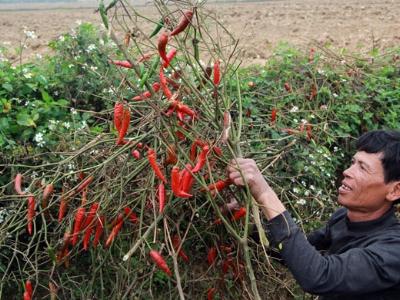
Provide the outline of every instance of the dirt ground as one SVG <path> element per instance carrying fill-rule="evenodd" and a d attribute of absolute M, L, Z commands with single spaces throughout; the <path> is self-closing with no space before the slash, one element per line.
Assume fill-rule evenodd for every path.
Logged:
<path fill-rule="evenodd" d="M 286 41 L 301 48 L 306 48 L 313 44 L 318 43 L 336 48 L 346 48 L 352 51 L 366 53 L 374 47 L 382 49 L 400 45 L 400 0 L 281 0 L 259 2 L 241 3 L 237 2 L 225 3 L 207 3 L 204 7 L 215 13 L 224 26 L 239 40 L 239 47 L 244 51 L 242 56 L 243 64 L 263 64 L 279 42 Z M 18 46 L 25 37 L 24 30 L 35 32 L 37 39 L 28 41 L 28 48 L 24 50 L 23 57 L 24 61 L 28 60 L 38 54 L 42 55 L 50 51 L 47 45 L 49 41 L 56 38 L 62 33 L 68 32 L 80 22 L 91 22 L 97 24 L 101 22 L 98 14 L 93 12 L 97 2 L 83 1 L 70 4 L 44 4 L 14 5 L 0 4 L 0 45 L 11 50 Z M 155 11 L 153 7 L 146 6 L 138 8 L 149 16 L 154 15 Z M 11 55 L 11 59 L 17 60 L 17 55 Z"/>

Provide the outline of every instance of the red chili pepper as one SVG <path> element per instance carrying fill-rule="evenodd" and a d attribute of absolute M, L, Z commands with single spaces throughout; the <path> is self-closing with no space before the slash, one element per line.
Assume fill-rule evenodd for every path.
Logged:
<path fill-rule="evenodd" d="M 271 114 L 271 125 L 274 125 L 276 121 L 277 111 L 275 108 L 273 108 Z"/>
<path fill-rule="evenodd" d="M 214 72 L 213 82 L 216 87 L 220 82 L 220 63 L 218 59 L 214 62 L 214 67 L 213 74 Z"/>
<path fill-rule="evenodd" d="M 229 268 L 233 268 L 234 267 L 233 264 L 233 260 L 232 258 L 228 258 L 224 260 L 222 264 L 222 272 L 224 276 L 227 272 L 228 272 Z"/>
<path fill-rule="evenodd" d="M 196 113 L 188 106 L 179 101 L 176 100 L 177 104 L 176 106 L 176 110 L 179 112 L 181 112 L 191 117 L 196 117 Z"/>
<path fill-rule="evenodd" d="M 95 236 L 93 240 L 92 246 L 95 248 L 96 248 L 99 242 L 101 236 L 104 230 L 105 221 L 105 217 L 103 216 L 99 216 L 101 217 L 97 219 L 97 223 L 95 232 Z"/>
<path fill-rule="evenodd" d="M 31 295 L 29 295 L 29 294 L 26 290 L 23 295 L 23 300 L 31 300 L 31 298 L 32 300 Z"/>
<path fill-rule="evenodd" d="M 150 256 L 154 263 L 165 273 L 169 276 L 173 275 L 172 274 L 172 273 L 168 266 L 166 262 L 159 252 L 155 250 L 151 250 L 149 253 Z"/>
<path fill-rule="evenodd" d="M 291 91 L 292 93 L 292 89 L 289 83 L 287 82 L 285 82 L 284 85 L 285 90 L 290 93 Z"/>
<path fill-rule="evenodd" d="M 124 210 L 125 214 L 132 223 L 135 224 L 139 222 L 139 220 L 137 216 L 129 207 L 125 207 Z"/>
<path fill-rule="evenodd" d="M 119 145 L 123 144 L 124 138 L 126 134 L 130 124 L 130 112 L 129 108 L 124 108 L 122 122 L 117 142 L 117 145 Z"/>
<path fill-rule="evenodd" d="M 168 35 L 166 32 L 162 32 L 160 36 L 159 35 L 158 44 L 158 51 L 160 56 L 163 60 L 164 62 L 168 63 L 168 59 L 166 55 L 166 46 L 168 42 Z"/>
<path fill-rule="evenodd" d="M 172 48 L 168 53 L 167 55 L 166 53 L 166 57 L 167 61 L 164 60 L 163 63 L 163 67 L 166 68 L 167 68 L 172 60 L 175 56 L 177 52 L 178 51 L 174 48 Z"/>
<path fill-rule="evenodd" d="M 173 95 L 172 96 L 172 92 L 169 89 L 167 85 L 167 81 L 165 76 L 164 73 L 163 68 L 161 65 L 159 73 L 160 83 L 162 89 L 164 94 L 167 98 L 167 99 L 171 99 Z"/>
<path fill-rule="evenodd" d="M 61 223 L 66 213 L 67 209 L 68 202 L 67 201 L 64 196 L 63 194 L 61 197 L 59 210 L 58 217 L 58 222 Z"/>
<path fill-rule="evenodd" d="M 181 191 L 188 193 L 190 193 L 194 180 L 194 178 L 190 171 L 192 170 L 192 168 L 190 164 L 186 164 L 184 169 L 183 172 L 180 184 L 181 185 L 180 187 Z"/>
<path fill-rule="evenodd" d="M 123 104 L 119 102 L 116 102 L 114 106 L 114 125 L 117 131 L 119 132 L 122 124 L 123 113 L 124 109 Z"/>
<path fill-rule="evenodd" d="M 151 97 L 151 94 L 148 90 L 140 95 L 133 97 L 132 100 L 137 101 L 139 101 L 147 99 Z M 156 82 L 152 84 L 152 89 L 153 87 L 154 92 L 158 92 L 160 88 L 160 83 Z"/>
<path fill-rule="evenodd" d="M 173 30 L 170 34 L 172 36 L 176 35 L 185 30 L 186 28 L 190 23 L 193 16 L 193 12 L 191 11 L 185 11 L 178 24 Z"/>
<path fill-rule="evenodd" d="M 220 147 L 216 146 L 215 145 L 212 149 L 216 155 L 220 157 L 221 156 L 223 155 L 222 149 Z"/>
<path fill-rule="evenodd" d="M 307 140 L 308 141 L 310 141 L 312 138 L 312 127 L 310 123 L 309 122 L 306 126 Z"/>
<path fill-rule="evenodd" d="M 157 163 L 156 158 L 156 154 L 154 150 L 150 148 L 149 148 L 147 153 L 147 157 L 149 162 L 155 173 L 157 177 L 163 181 L 165 183 L 167 183 L 167 181 L 165 177 Z"/>
<path fill-rule="evenodd" d="M 216 293 L 216 288 L 209 288 L 207 292 L 207 300 L 212 300 L 214 299 L 215 291 Z"/>
<path fill-rule="evenodd" d="M 245 207 L 241 207 L 241 208 L 235 211 L 233 216 L 231 220 L 234 221 L 238 220 L 245 216 L 246 214 L 246 209 Z"/>
<path fill-rule="evenodd" d="M 89 226 L 85 231 L 84 237 L 83 240 L 83 248 L 86 252 L 88 250 L 90 239 L 91 236 L 94 228 L 93 226 Z"/>
<path fill-rule="evenodd" d="M 26 193 L 22 191 L 22 174 L 18 173 L 15 178 L 15 182 L 14 187 L 16 192 L 20 195 L 24 195 Z"/>
<path fill-rule="evenodd" d="M 45 189 L 44 189 L 41 203 L 41 207 L 43 210 L 47 208 L 48 204 L 48 199 L 53 192 L 54 191 L 54 187 L 53 184 L 49 183 L 51 184 L 46 185 Z M 45 211 L 45 215 L 48 217 L 49 215 L 49 210 Z"/>
<path fill-rule="evenodd" d="M 171 174 L 171 188 L 173 192 L 176 197 L 187 198 L 191 197 L 193 196 L 181 190 L 179 168 L 176 166 L 175 165 L 172 169 Z"/>
<path fill-rule="evenodd" d="M 216 182 L 213 184 L 208 185 L 207 189 L 209 190 L 207 191 L 211 191 L 215 190 L 220 191 L 224 189 L 233 183 L 232 182 L 230 179 L 226 179 L 224 180 L 220 180 Z"/>
<path fill-rule="evenodd" d="M 138 160 L 139 158 L 140 160 L 140 152 L 136 149 L 137 150 L 133 150 L 132 149 L 131 154 L 134 158 Z"/>
<path fill-rule="evenodd" d="M 30 298 L 33 294 L 33 289 L 32 284 L 30 280 L 27 280 L 25 284 L 25 291 L 29 294 Z"/>
<path fill-rule="evenodd" d="M 182 248 L 181 241 L 178 234 L 177 236 L 177 234 L 172 237 L 172 242 L 173 246 L 176 251 L 179 249 L 178 256 L 180 256 L 184 261 L 188 263 L 189 262 L 189 258 L 186 254 Z"/>
<path fill-rule="evenodd" d="M 93 225 L 93 220 L 94 220 L 97 213 L 98 207 L 99 209 L 99 204 L 98 202 L 94 202 L 91 206 L 84 223 L 82 227 L 82 229 L 84 229 L 88 227 Z"/>
<path fill-rule="evenodd" d="M 126 60 L 124 61 L 117 60 L 113 60 L 112 62 L 111 60 L 111 63 L 117 66 L 123 67 L 126 68 L 132 68 L 133 66 L 130 62 Z"/>
<path fill-rule="evenodd" d="M 211 247 L 208 252 L 207 257 L 208 264 L 211 266 L 213 265 L 216 259 L 217 255 L 217 251 L 216 247 Z"/>
<path fill-rule="evenodd" d="M 90 176 L 82 182 L 78 187 L 76 191 L 76 193 L 78 193 L 82 191 L 84 189 L 94 180 L 94 176 Z"/>
<path fill-rule="evenodd" d="M 116 220 L 116 223 L 113 228 L 109 236 L 106 241 L 105 246 L 107 248 L 111 245 L 113 241 L 122 227 L 123 223 L 123 215 L 121 214 L 119 214 Z"/>
<path fill-rule="evenodd" d="M 35 200 L 34 196 L 29 196 L 27 206 L 28 206 L 27 213 L 27 222 L 28 220 L 27 226 L 27 230 L 30 236 L 33 232 L 33 219 L 35 215 Z"/>
<path fill-rule="evenodd" d="M 193 173 L 199 172 L 202 169 L 206 162 L 207 156 L 209 152 L 209 147 L 210 146 L 207 145 L 203 146 L 202 151 L 199 155 L 197 159 L 197 162 L 195 166 L 192 170 Z"/>
<path fill-rule="evenodd" d="M 73 234 L 72 239 L 72 245 L 75 246 L 78 240 L 79 234 L 82 228 L 83 223 L 85 218 L 85 208 L 83 207 L 79 207 L 75 215 L 74 224 Z"/>
<path fill-rule="evenodd" d="M 158 189 L 159 207 L 159 212 L 162 213 L 164 209 L 165 205 L 165 195 L 166 197 L 165 191 L 165 187 L 163 182 L 162 181 L 159 185 Z"/>

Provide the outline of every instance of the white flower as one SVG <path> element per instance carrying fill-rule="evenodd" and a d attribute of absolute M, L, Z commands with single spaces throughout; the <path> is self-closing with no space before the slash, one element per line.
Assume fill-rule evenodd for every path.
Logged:
<path fill-rule="evenodd" d="M 296 106 L 293 106 L 290 110 L 290 112 L 296 112 L 300 109 Z"/>
<path fill-rule="evenodd" d="M 87 49 L 86 51 L 89 53 L 97 48 L 96 47 L 94 44 L 90 44 Z"/>
<path fill-rule="evenodd" d="M 65 128 L 69 129 L 71 126 L 69 122 L 64 122 L 63 125 Z"/>
<path fill-rule="evenodd" d="M 78 113 L 77 112 L 74 108 L 73 108 L 70 109 L 70 110 L 73 115 Z"/>
<path fill-rule="evenodd" d="M 37 133 L 36 133 L 34 137 L 34 141 L 36 142 L 39 147 L 43 147 L 45 144 L 45 142 L 43 138 L 43 133 L 39 132 Z"/>
<path fill-rule="evenodd" d="M 59 38 L 59 41 L 64 42 L 65 41 L 65 37 L 66 36 L 63 35 L 59 36 L 58 40 Z"/>
<path fill-rule="evenodd" d="M 334 148 L 334 152 L 337 152 L 338 151 L 338 147 L 335 146 Z"/>
<path fill-rule="evenodd" d="M 310 193 L 307 189 L 304 193 L 304 194 L 307 198 L 310 194 Z"/>
<path fill-rule="evenodd" d="M 92 66 L 90 67 L 92 71 L 96 71 L 98 68 L 96 66 Z"/>
<path fill-rule="evenodd" d="M 103 44 L 105 44 L 103 39 L 100 39 L 99 42 L 100 45 L 103 46 L 105 45 Z"/>
<path fill-rule="evenodd" d="M 304 199 L 299 199 L 296 203 L 300 205 L 305 205 L 306 204 L 306 200 Z"/>
<path fill-rule="evenodd" d="M 313 190 L 315 190 L 315 187 L 312 185 L 310 185 L 310 189 Z"/>
<path fill-rule="evenodd" d="M 39 174 L 35 171 L 33 171 L 31 175 L 32 178 L 36 178 Z"/>
<path fill-rule="evenodd" d="M 294 186 L 293 191 L 294 193 L 298 193 L 299 191 L 299 189 L 295 187 Z"/>
<path fill-rule="evenodd" d="M 24 33 L 28 39 L 29 38 L 36 39 L 37 37 L 34 31 L 29 31 L 24 29 Z"/>
<path fill-rule="evenodd" d="M 79 19 L 74 22 L 79 26 L 82 24 L 82 20 L 79 20 Z"/>
<path fill-rule="evenodd" d="M 73 64 L 69 64 L 68 67 L 68 68 L 72 68 L 74 65 Z"/>
<path fill-rule="evenodd" d="M 334 93 L 332 94 L 335 98 L 338 97 L 338 94 Z"/>
<path fill-rule="evenodd" d="M 42 59 L 42 55 L 38 53 L 36 55 L 37 60 L 38 59 Z"/>

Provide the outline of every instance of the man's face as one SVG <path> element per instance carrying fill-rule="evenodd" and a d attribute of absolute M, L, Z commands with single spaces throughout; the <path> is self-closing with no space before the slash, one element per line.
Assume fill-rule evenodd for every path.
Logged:
<path fill-rule="evenodd" d="M 343 172 L 344 178 L 339 189 L 338 203 L 350 210 L 356 210 L 362 212 L 368 212 L 375 211 L 388 203 L 385 200 L 389 190 L 389 185 L 384 183 L 384 172 L 381 160 L 383 153 L 369 153 L 362 151 L 358 151 L 353 157 L 351 165 Z"/>

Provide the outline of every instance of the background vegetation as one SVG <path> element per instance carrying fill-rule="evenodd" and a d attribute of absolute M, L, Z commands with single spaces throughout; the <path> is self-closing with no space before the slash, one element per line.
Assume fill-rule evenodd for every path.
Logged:
<path fill-rule="evenodd" d="M 196 196 L 190 200 L 170 197 L 164 214 L 158 214 L 155 179 L 148 166 L 145 151 L 137 161 L 130 154 L 139 141 L 159 150 L 157 160 L 165 163 L 170 134 L 166 137 L 156 128 L 175 130 L 176 126 L 153 113 L 154 108 L 143 102 L 129 102 L 133 116 L 128 137 L 133 143 L 116 147 L 112 108 L 116 101 L 136 96 L 141 82 L 132 69 L 121 69 L 109 63 L 110 59 L 125 59 L 124 54 L 103 30 L 86 23 L 51 43 L 55 55 L 24 65 L 12 65 L 4 58 L 0 63 L 0 277 L 0 295 L 22 298 L 24 281 L 31 279 L 38 299 L 56 295 L 61 299 L 160 298 L 178 299 L 178 284 L 188 298 L 205 298 L 209 288 L 217 288 L 217 297 L 230 299 L 249 298 L 252 292 L 244 259 L 246 250 L 225 225 L 215 225 L 219 207 L 235 198 L 242 206 L 247 203 L 236 188 L 230 187 L 216 196 L 199 192 L 208 183 L 201 177 L 196 178 Z M 333 53 L 328 49 L 315 47 L 304 52 L 283 43 L 263 66 L 244 68 L 222 56 L 223 76 L 220 89 L 223 108 L 208 116 L 207 108 L 214 110 L 213 89 L 209 83 L 204 84 L 202 98 L 210 102 L 188 97 L 186 101 L 203 114 L 193 135 L 189 130 L 184 131 L 189 142 L 200 136 L 217 142 L 224 110 L 229 109 L 235 133 L 241 132 L 239 145 L 244 156 L 254 158 L 277 193 L 306 232 L 319 227 L 336 207 L 335 201 L 337 184 L 353 150 L 350 143 L 364 131 L 381 128 L 399 128 L 400 100 L 400 49 L 388 49 L 384 54 L 373 50 L 367 58 L 345 52 Z M 57 217 L 62 191 L 68 191 L 78 184 L 82 173 L 94 175 L 95 179 L 88 192 L 87 210 L 94 201 L 101 202 L 101 213 L 107 217 L 105 236 L 109 235 L 113 227 L 112 221 L 127 204 L 141 218 L 137 225 L 125 221 L 121 232 L 110 248 L 101 246 L 84 251 L 80 244 L 70 248 L 69 258 L 60 261 L 57 257 L 65 230 L 72 228 L 75 213 L 81 202 L 80 194 L 70 198 L 68 216 L 59 224 Z M 230 222 L 228 214 L 227 221 L 239 236 L 250 230 L 247 240 L 259 292 L 273 299 L 312 298 L 302 292 L 284 268 L 265 255 L 252 219 L 248 222 Z M 190 258 L 187 264 L 178 259 L 179 284 L 154 267 L 148 256 L 148 248 L 161 250 L 171 268 L 176 262 L 175 249 L 171 245 L 170 234 L 178 234 L 182 239 L 182 248 Z M 12 181 L 16 173 L 23 173 L 25 189 L 37 197 L 34 236 L 29 236 L 26 230 L 26 198 L 15 194 Z M 200 84 L 201 69 L 181 67 L 191 61 L 183 54 L 177 57 L 173 67 L 188 72 L 183 84 Z M 215 180 L 223 177 L 225 165 L 236 153 L 229 145 L 221 145 L 223 153 L 211 175 Z M 40 204 L 42 187 L 53 182 L 56 192 L 45 209 Z M 173 140 L 178 146 L 180 167 L 190 143 Z M 211 267 L 207 261 L 207 253 L 212 246 L 217 248 L 217 261 Z M 127 262 L 121 259 L 137 241 L 143 242 Z M 142 74 L 149 70 L 152 62 L 141 64 Z M 228 259 L 234 262 L 229 272 L 223 269 Z M 177 48 L 185 54 L 186 44 L 179 44 Z M 149 80 L 155 80 L 159 77 L 156 71 Z M 271 114 L 274 109 L 277 116 L 275 121 Z M 1 49 L 6 58 L 8 49 Z M 136 47 L 130 54 L 138 55 Z"/>

